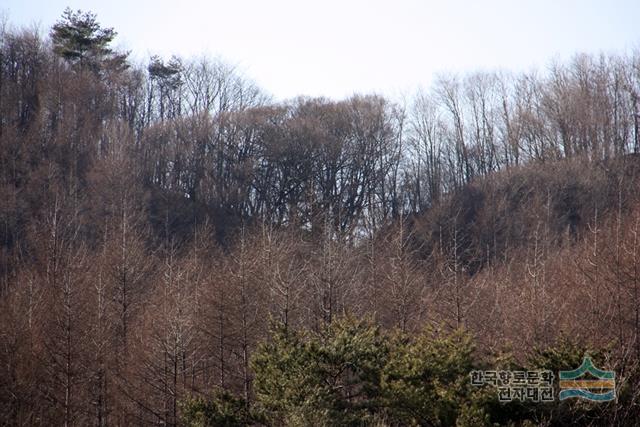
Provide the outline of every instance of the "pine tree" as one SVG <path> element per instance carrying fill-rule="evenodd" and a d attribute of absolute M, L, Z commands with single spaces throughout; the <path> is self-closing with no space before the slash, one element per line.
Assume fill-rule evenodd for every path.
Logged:
<path fill-rule="evenodd" d="M 53 26 L 50 34 L 54 48 L 54 52 L 72 64 L 77 64 L 82 68 L 89 68 L 97 71 L 106 66 L 110 66 L 114 69 L 121 69 L 126 68 L 126 60 L 127 54 L 117 53 L 108 46 L 117 34 L 113 28 L 102 28 L 96 19 L 96 15 L 90 12 L 74 11 L 67 7 L 62 15 L 62 19 Z"/>

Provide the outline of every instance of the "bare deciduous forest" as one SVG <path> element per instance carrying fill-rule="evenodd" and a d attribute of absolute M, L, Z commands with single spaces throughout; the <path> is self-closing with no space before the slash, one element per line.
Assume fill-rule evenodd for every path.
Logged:
<path fill-rule="evenodd" d="M 278 103 L 235 68 L 211 57 L 155 58 L 138 65 L 110 46 L 116 31 L 101 25 L 93 14 L 67 11 L 47 35 L 3 25 L 0 29 L 0 425 L 56 425 L 567 425 L 636 425 L 640 412 L 640 161 L 639 132 L 640 55 L 577 55 L 567 63 L 552 63 L 538 73 L 484 72 L 439 76 L 433 86 L 400 103 L 375 95 L 358 95 L 341 101 L 303 98 Z M 534 367 L 575 369 L 587 348 L 603 367 L 616 371 L 617 401 L 606 403 L 498 404 L 492 391 L 471 389 L 465 382 L 472 367 Z"/>

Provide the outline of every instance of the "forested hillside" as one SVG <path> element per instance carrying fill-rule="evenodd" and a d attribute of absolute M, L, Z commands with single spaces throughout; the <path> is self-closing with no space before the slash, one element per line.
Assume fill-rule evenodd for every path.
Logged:
<path fill-rule="evenodd" d="M 573 419 L 580 425 L 633 425 L 640 414 L 640 151 L 638 129 L 640 55 L 577 55 L 570 62 L 549 64 L 537 72 L 440 75 L 430 88 L 401 103 L 378 95 L 355 95 L 342 101 L 301 97 L 279 103 L 228 63 L 207 57 L 153 58 L 139 66 L 111 47 L 116 31 L 100 25 L 93 14 L 67 11 L 47 35 L 5 24 L 0 29 L 0 425 L 467 425 L 562 425 Z M 603 368 L 615 370 L 618 400 L 608 403 L 499 404 L 493 392 L 466 385 L 471 368 L 519 367 L 574 370 L 587 348 Z"/>

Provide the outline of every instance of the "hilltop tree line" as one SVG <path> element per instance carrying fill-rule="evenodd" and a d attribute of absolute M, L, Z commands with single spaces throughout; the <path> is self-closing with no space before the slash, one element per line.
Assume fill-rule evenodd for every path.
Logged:
<path fill-rule="evenodd" d="M 581 414 L 583 423 L 622 422 L 638 414 L 640 341 L 639 206 L 638 201 L 638 91 L 640 87 L 640 55 L 579 55 L 567 63 L 553 63 L 544 71 L 515 74 L 494 72 L 439 76 L 430 88 L 401 103 L 376 95 L 356 95 L 341 101 L 302 97 L 278 103 L 232 66 L 215 58 L 152 57 L 142 66 L 111 47 L 116 31 L 101 26 L 93 14 L 67 10 L 46 37 L 35 31 L 0 25 L 0 420 L 9 425 L 179 425 L 183 423 L 344 424 L 372 423 L 438 425 L 508 422 L 562 423 L 562 414 Z M 539 366 L 559 366 L 554 351 L 574 359 L 585 346 L 600 349 L 602 366 L 617 370 L 620 400 L 614 406 L 495 409 L 497 403 L 460 385 L 472 366 L 532 361 Z M 308 376 L 308 383 L 281 369 L 289 365 Z M 564 339 L 577 340 L 570 353 L 557 350 Z M 354 359 L 368 363 L 366 371 L 351 371 Z M 439 382 L 457 382 L 449 391 Z"/>

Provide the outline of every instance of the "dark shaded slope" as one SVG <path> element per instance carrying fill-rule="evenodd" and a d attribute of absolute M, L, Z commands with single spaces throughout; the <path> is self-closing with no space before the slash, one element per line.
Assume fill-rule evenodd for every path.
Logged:
<path fill-rule="evenodd" d="M 509 251 L 515 250 L 536 238 L 543 239 L 555 246 L 570 245 L 587 231 L 589 225 L 613 215 L 624 214 L 638 198 L 640 163 L 638 156 L 631 155 L 615 160 L 595 163 L 582 160 L 569 160 L 510 169 L 473 182 L 445 198 L 443 202 L 412 219 L 415 242 L 425 256 L 436 250 L 441 250 L 451 257 L 455 256 L 474 273 L 489 261 L 506 257 Z"/>

